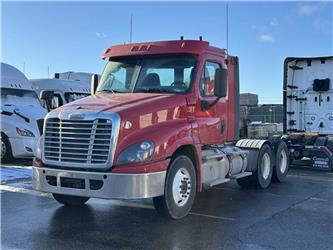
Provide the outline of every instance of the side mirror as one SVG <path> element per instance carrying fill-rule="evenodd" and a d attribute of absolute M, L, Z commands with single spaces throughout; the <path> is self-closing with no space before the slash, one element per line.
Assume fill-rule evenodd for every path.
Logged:
<path fill-rule="evenodd" d="M 227 78 L 228 76 L 227 69 L 219 68 L 215 70 L 214 85 L 214 95 L 217 97 L 226 97 L 227 95 L 227 90 L 228 82 Z"/>
<path fill-rule="evenodd" d="M 52 101 L 54 97 L 54 91 L 44 90 L 42 91 L 41 91 L 40 95 L 40 99 L 45 102 L 47 110 L 49 111 L 51 110 L 52 102 Z"/>
<path fill-rule="evenodd" d="M 98 76 L 97 74 L 93 74 L 91 78 L 91 95 L 94 95 L 98 86 L 98 80 L 99 82 Z"/>

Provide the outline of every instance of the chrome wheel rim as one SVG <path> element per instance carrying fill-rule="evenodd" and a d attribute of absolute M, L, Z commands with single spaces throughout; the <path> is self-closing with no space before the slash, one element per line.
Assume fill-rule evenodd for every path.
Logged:
<path fill-rule="evenodd" d="M 5 156 L 7 148 L 6 149 L 6 145 L 2 139 L 1 137 L 1 158 L 2 160 L 4 156 Z"/>
<path fill-rule="evenodd" d="M 180 168 L 177 172 L 175 176 L 173 181 L 172 188 L 173 198 L 176 205 L 180 207 L 185 205 L 189 199 L 191 191 L 191 181 L 189 173 L 185 168 Z"/>
<path fill-rule="evenodd" d="M 268 153 L 266 153 L 263 155 L 262 162 L 262 177 L 266 180 L 268 179 L 270 172 L 270 164 L 271 162 L 270 157 Z"/>
<path fill-rule="evenodd" d="M 285 173 L 285 172 L 287 168 L 287 154 L 285 150 L 282 150 L 280 156 L 280 167 L 279 165 L 280 171 L 281 173 Z"/>

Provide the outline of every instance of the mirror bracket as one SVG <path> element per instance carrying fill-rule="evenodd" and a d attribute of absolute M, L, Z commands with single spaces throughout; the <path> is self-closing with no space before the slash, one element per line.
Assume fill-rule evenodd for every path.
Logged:
<path fill-rule="evenodd" d="M 203 100 L 201 102 L 201 106 L 203 111 L 206 111 L 213 107 L 222 97 L 218 97 L 211 103 L 207 102 L 209 101 Z"/>

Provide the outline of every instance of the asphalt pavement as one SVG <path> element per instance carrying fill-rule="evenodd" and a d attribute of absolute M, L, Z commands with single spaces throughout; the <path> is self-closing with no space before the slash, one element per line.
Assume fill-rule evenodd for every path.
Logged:
<path fill-rule="evenodd" d="M 164 219 L 154 211 L 151 199 L 125 201 L 92 199 L 82 208 L 67 208 L 55 202 L 49 194 L 45 194 L 32 190 L 29 163 L 24 166 L 20 166 L 16 163 L 9 166 L 2 166 L 1 171 L 3 176 L 11 172 L 20 171 L 17 178 L 1 179 L 1 249 L 111 249 L 115 248 L 138 249 L 177 249 L 181 248 L 192 249 L 333 249 L 333 173 L 311 171 L 301 169 L 291 170 L 286 181 L 282 183 L 273 183 L 267 190 L 247 189 L 242 189 L 234 182 L 227 183 L 198 194 L 193 208 L 190 215 L 183 219 L 177 221 Z"/>

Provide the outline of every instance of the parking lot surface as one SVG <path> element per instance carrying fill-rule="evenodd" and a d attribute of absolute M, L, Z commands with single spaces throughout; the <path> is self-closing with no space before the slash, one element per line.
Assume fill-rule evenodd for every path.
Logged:
<path fill-rule="evenodd" d="M 266 190 L 242 189 L 234 182 L 218 186 L 197 195 L 195 203 L 190 215 L 179 221 L 168 220 L 161 217 L 154 211 L 151 199 L 125 201 L 92 199 L 82 208 L 66 208 L 54 201 L 49 194 L 43 194 L 31 189 L 31 170 L 28 162 L 21 166 L 19 161 L 9 166 L 2 166 L 1 201 L 1 227 L 2 249 L 75 249 L 146 248 L 161 249 L 172 248 L 203 249 L 221 248 L 226 249 L 332 249 L 333 243 L 333 173 L 311 171 L 300 169 L 292 169 L 286 181 L 278 184 L 274 183 Z"/>

